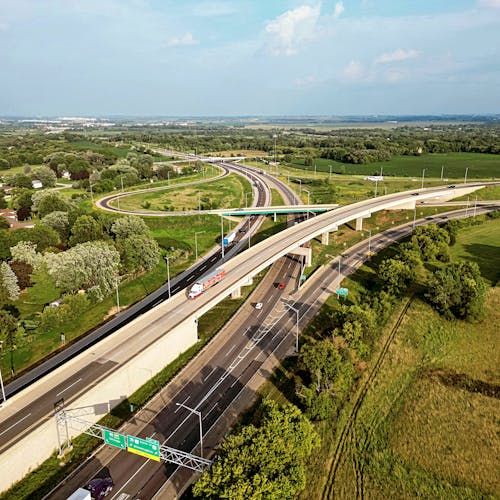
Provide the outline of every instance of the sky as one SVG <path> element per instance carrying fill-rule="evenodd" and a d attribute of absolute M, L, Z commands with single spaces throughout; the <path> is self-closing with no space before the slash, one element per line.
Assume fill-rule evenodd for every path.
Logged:
<path fill-rule="evenodd" d="M 315 115 L 500 114 L 500 0 L 0 0 L 0 116 L 246 116 Z"/>

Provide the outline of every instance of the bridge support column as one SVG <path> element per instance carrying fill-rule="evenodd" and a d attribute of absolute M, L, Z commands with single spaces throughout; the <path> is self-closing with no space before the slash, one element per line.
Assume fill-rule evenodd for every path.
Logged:
<path fill-rule="evenodd" d="M 273 215 L 273 221 L 276 222 L 277 220 L 277 216 L 276 211 Z"/>
<path fill-rule="evenodd" d="M 253 284 L 253 278 L 249 278 L 245 284 L 244 286 L 249 286 Z"/>
<path fill-rule="evenodd" d="M 356 231 L 362 231 L 363 227 L 363 217 L 360 217 L 356 219 Z"/>
<path fill-rule="evenodd" d="M 337 231 L 339 227 L 335 226 L 328 231 L 324 233 L 322 233 L 321 238 L 321 243 L 324 245 L 329 245 L 329 233 L 332 232 Z"/>
<path fill-rule="evenodd" d="M 241 287 L 238 287 L 238 288 L 232 291 L 231 294 L 231 298 L 233 299 L 237 299 L 241 298 Z"/>
<path fill-rule="evenodd" d="M 312 248 L 308 247 L 309 248 L 303 247 L 299 247 L 290 251 L 289 253 L 293 255 L 305 256 L 305 266 L 307 267 L 312 265 Z"/>

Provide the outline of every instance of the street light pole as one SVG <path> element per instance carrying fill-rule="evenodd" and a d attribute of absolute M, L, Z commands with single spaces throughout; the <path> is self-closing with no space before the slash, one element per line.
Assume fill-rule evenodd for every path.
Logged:
<path fill-rule="evenodd" d="M 442 165 L 441 172 L 441 180 L 443 180 L 444 172 L 444 165 Z"/>
<path fill-rule="evenodd" d="M 468 183 L 467 182 L 467 176 L 469 167 L 466 167 L 465 173 L 464 184 Z"/>
<path fill-rule="evenodd" d="M 310 205 L 310 191 L 305 189 L 303 190 L 307 193 L 308 197 L 308 200 L 307 205 Z M 309 209 L 307 212 L 307 219 L 309 219 Z"/>
<path fill-rule="evenodd" d="M 422 177 L 421 188 L 425 187 L 424 186 L 424 182 L 425 174 L 426 169 L 424 168 L 422 171 Z"/>
<path fill-rule="evenodd" d="M 414 211 L 413 226 L 413 230 L 415 229 L 416 223 L 416 205 L 415 203 Z"/>
<path fill-rule="evenodd" d="M 332 173 L 332 169 L 333 165 L 329 165 L 329 179 L 331 179 Z"/>
<path fill-rule="evenodd" d="M 251 244 L 251 234 L 250 221 L 250 217 L 248 217 L 248 227 L 247 231 L 248 235 L 248 247 L 250 250 Z"/>
<path fill-rule="evenodd" d="M 295 352 L 298 353 L 299 351 L 299 310 L 296 308 L 285 302 L 284 305 L 288 307 L 291 310 L 296 313 L 296 333 Z"/>
<path fill-rule="evenodd" d="M 171 298 L 170 279 L 169 263 L 169 259 L 168 255 L 165 255 L 164 258 L 166 263 L 167 273 L 167 282 L 168 296 L 169 300 Z"/>
<path fill-rule="evenodd" d="M 199 420 L 200 445 L 200 455 L 202 459 L 203 457 L 203 439 L 202 420 L 202 416 L 201 411 L 196 410 L 190 407 L 189 407 L 182 403 L 176 403 L 176 405 L 182 407 L 186 409 L 192 413 L 198 416 Z"/>
<path fill-rule="evenodd" d="M 373 231 L 369 230 L 368 247 L 368 256 L 371 256 L 371 240 L 372 232 Z"/>
<path fill-rule="evenodd" d="M 248 195 L 253 193 L 249 192 L 246 192 L 245 195 L 245 208 L 248 208 Z"/>
<path fill-rule="evenodd" d="M 6 397 L 5 392 L 2 375 L 1 370 L 0 368 L 0 383 L 2 394 L 2 403 L 0 406 L 4 404 L 3 403 L 7 402 L 6 401 Z"/>
<path fill-rule="evenodd" d="M 197 262 L 198 256 L 198 252 L 197 239 L 197 235 L 200 234 L 205 233 L 205 231 L 197 231 L 199 232 L 195 232 L 195 259 Z"/>

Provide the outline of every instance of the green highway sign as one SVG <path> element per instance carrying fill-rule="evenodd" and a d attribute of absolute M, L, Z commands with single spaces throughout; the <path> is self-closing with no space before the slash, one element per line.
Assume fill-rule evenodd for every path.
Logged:
<path fill-rule="evenodd" d="M 347 297 L 348 295 L 348 289 L 346 288 L 339 288 L 334 292 L 339 296 Z"/>
<path fill-rule="evenodd" d="M 306 280 L 307 276 L 303 274 L 300 276 L 300 278 L 303 282 L 304 281 Z"/>
<path fill-rule="evenodd" d="M 127 437 L 127 443 L 128 451 L 142 456 L 149 459 L 160 461 L 160 445 L 159 441 L 150 438 L 144 439 L 129 435 Z"/>
<path fill-rule="evenodd" d="M 126 449 L 127 447 L 126 440 L 126 436 L 122 434 L 115 432 L 111 430 L 103 429 L 102 434 L 103 432 L 103 439 L 106 444 L 117 447 L 121 449 Z"/>

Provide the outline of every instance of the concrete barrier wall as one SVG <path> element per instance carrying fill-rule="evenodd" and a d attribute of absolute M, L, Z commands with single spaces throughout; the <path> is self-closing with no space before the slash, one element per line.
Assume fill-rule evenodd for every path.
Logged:
<path fill-rule="evenodd" d="M 112 409 L 138 389 L 182 353 L 197 342 L 197 326 L 193 320 L 180 324 L 129 362 L 121 366 L 112 374 L 76 400 L 67 406 L 67 410 L 74 410 L 79 417 L 90 422 L 95 423 Z M 0 455 L 0 491 L 4 491 L 39 465 L 51 455 L 58 447 L 57 433 L 55 419 L 52 415 L 41 426 Z M 74 437 L 81 432 L 70 429 L 70 437 Z"/>

